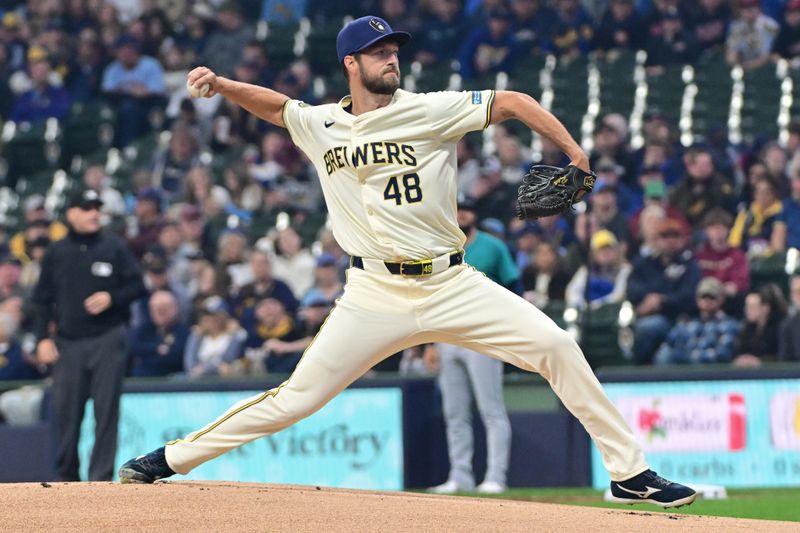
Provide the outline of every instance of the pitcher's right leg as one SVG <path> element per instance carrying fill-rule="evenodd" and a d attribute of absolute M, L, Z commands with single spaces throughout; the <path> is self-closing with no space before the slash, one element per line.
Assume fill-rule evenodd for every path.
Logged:
<path fill-rule="evenodd" d="M 178 473 L 185 474 L 197 466 L 230 450 L 260 437 L 277 432 L 314 413 L 376 363 L 403 348 L 400 343 L 411 334 L 410 328 L 403 328 L 395 321 L 389 321 L 379 316 L 368 317 L 366 310 L 348 309 L 346 305 L 337 305 L 315 339 L 307 349 L 290 378 L 278 387 L 238 403 L 209 425 L 166 446 L 166 459 L 171 468 Z M 382 335 L 365 336 L 365 331 L 381 331 Z"/>
<path fill-rule="evenodd" d="M 281 430 L 316 411 L 379 361 L 413 344 L 417 326 L 411 307 L 392 286 L 384 286 L 380 279 L 359 271 L 350 274 L 345 291 L 319 332 L 307 349 L 290 378 L 278 387 L 237 403 L 209 425 L 178 440 L 168 443 L 165 448 L 125 463 L 119 473 L 123 481 L 148 482 L 171 475 L 172 471 L 184 474 L 201 464 L 245 443 Z M 146 464 L 155 465 L 150 473 Z"/>

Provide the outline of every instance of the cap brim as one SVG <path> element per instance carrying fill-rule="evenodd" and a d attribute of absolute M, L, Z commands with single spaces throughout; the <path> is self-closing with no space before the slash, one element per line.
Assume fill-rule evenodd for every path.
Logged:
<path fill-rule="evenodd" d="M 102 200 L 95 200 L 93 201 L 83 201 L 72 204 L 71 207 L 85 208 L 88 207 L 102 207 L 104 204 Z"/>
<path fill-rule="evenodd" d="M 346 55 L 351 55 L 355 53 L 358 53 L 382 40 L 394 39 L 401 47 L 408 43 L 411 39 L 410 33 L 402 31 L 394 31 L 385 35 L 381 35 L 373 39 L 362 45 L 359 49 L 354 51 Z"/>

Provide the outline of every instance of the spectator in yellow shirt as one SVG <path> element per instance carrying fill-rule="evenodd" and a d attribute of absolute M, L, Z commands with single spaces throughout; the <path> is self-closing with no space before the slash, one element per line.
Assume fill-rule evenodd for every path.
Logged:
<path fill-rule="evenodd" d="M 749 257 L 769 255 L 776 249 L 771 242 L 773 229 L 783 209 L 775 184 L 767 178 L 761 178 L 755 183 L 753 200 L 750 205 L 740 210 L 729 235 L 729 244 L 733 247 L 741 247 Z"/>
<path fill-rule="evenodd" d="M 56 220 L 52 220 L 49 213 L 45 207 L 45 200 L 42 195 L 33 194 L 24 203 L 25 215 L 25 228 L 14 235 L 9 242 L 9 248 L 12 254 L 19 259 L 23 265 L 31 261 L 27 244 L 33 242 L 39 237 L 48 237 L 52 243 L 66 237 L 67 229 L 64 224 Z"/>

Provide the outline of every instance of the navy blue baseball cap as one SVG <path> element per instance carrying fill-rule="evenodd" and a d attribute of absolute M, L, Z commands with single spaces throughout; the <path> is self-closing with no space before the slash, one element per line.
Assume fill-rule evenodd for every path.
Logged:
<path fill-rule="evenodd" d="M 412 38 L 409 33 L 401 31 L 393 31 L 390 25 L 383 19 L 375 16 L 366 16 L 354 20 L 345 25 L 338 34 L 336 44 L 337 54 L 339 62 L 343 62 L 345 56 L 354 54 L 366 48 L 383 39 L 392 38 L 401 46 L 407 43 Z"/>

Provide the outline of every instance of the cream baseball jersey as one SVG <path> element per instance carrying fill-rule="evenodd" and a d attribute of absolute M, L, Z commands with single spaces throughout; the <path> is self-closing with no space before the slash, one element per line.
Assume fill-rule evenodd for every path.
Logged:
<path fill-rule="evenodd" d="M 342 248 L 351 255 L 386 260 L 419 259 L 436 257 L 463 247 L 465 239 L 456 222 L 456 143 L 464 134 L 489 126 L 494 91 L 439 92 L 420 94 L 397 90 L 387 106 L 356 116 L 348 112 L 351 97 L 346 97 L 336 104 L 310 106 L 296 100 L 287 100 L 283 110 L 283 119 L 294 143 L 307 155 L 317 170 L 328 209 L 334 235 Z"/>

